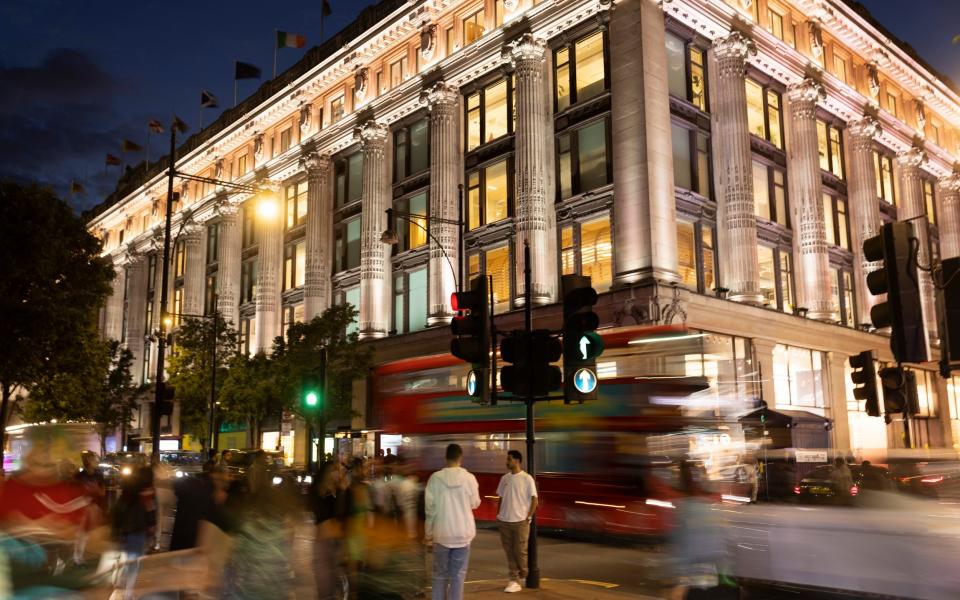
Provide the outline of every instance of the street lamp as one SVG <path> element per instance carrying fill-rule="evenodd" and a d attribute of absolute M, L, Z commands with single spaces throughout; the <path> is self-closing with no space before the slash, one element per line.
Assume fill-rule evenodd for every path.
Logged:
<path fill-rule="evenodd" d="M 387 229 L 383 231 L 380 237 L 381 243 L 392 246 L 399 243 L 400 237 L 395 225 L 395 217 L 415 225 L 424 231 L 432 241 L 436 243 L 447 262 L 453 274 L 456 288 L 460 291 L 463 280 L 463 271 L 464 250 L 463 246 L 466 223 L 463 219 L 463 185 L 458 185 L 458 218 L 454 220 L 400 211 L 390 208 L 386 209 L 387 219 Z M 451 258 L 443 246 L 430 230 L 429 226 L 431 222 L 458 226 L 458 268 L 454 268 Z M 426 228 L 423 223 L 427 224 Z"/>

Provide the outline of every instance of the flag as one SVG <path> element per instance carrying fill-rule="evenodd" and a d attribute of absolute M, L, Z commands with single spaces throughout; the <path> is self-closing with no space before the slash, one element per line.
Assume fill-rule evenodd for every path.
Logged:
<path fill-rule="evenodd" d="M 124 139 L 122 145 L 122 152 L 140 152 L 144 149 L 142 147 L 134 142 Z"/>
<path fill-rule="evenodd" d="M 72 195 L 84 193 L 84 187 L 79 183 L 75 181 L 71 181 L 70 192 Z"/>
<path fill-rule="evenodd" d="M 277 38 L 276 43 L 277 48 L 301 48 L 305 46 L 306 42 L 304 36 L 290 32 L 276 31 Z"/>
<path fill-rule="evenodd" d="M 187 132 L 189 128 L 188 128 L 187 124 L 180 119 L 174 114 L 171 127 L 175 130 L 179 131 L 179 132 L 183 133 Z"/>
<path fill-rule="evenodd" d="M 107 153 L 105 159 L 105 165 L 118 166 L 122 164 L 120 159 L 114 155 Z"/>
<path fill-rule="evenodd" d="M 148 124 L 148 126 L 151 132 L 156 134 L 160 134 L 164 133 L 164 128 L 161 122 L 155 119 L 151 119 Z"/>
<path fill-rule="evenodd" d="M 254 65 L 247 63 L 236 61 L 235 64 L 235 80 L 256 78 L 254 79 L 261 79 L 261 70 Z"/>
<path fill-rule="evenodd" d="M 218 108 L 218 102 L 215 96 L 211 93 L 205 90 L 201 90 L 201 95 L 200 102 L 201 108 Z"/>
<path fill-rule="evenodd" d="M 322 0 L 322 15 L 325 16 L 329 16 L 332 14 L 332 10 L 330 4 L 328 0 Z"/>

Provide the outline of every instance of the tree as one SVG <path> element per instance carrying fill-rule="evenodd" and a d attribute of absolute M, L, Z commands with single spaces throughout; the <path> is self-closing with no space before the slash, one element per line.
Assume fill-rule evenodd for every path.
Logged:
<path fill-rule="evenodd" d="M 29 401 L 19 406 L 20 415 L 27 421 L 94 421 L 100 440 L 101 454 L 105 453 L 105 438 L 110 432 L 129 424 L 136 391 L 132 383 L 131 368 L 134 356 L 116 340 L 100 340 L 94 329 L 90 327 L 84 334 L 79 352 L 73 356 L 77 365 L 68 371 L 58 372 L 49 371 L 39 377 L 26 388 L 29 395 Z"/>
<path fill-rule="evenodd" d="M 5 271 L 0 280 L 0 436 L 0 460 L 3 452 L 4 434 L 15 389 L 28 387 L 50 373 L 67 374 L 84 368 L 76 358 L 86 352 L 84 347 L 99 308 L 110 291 L 114 273 L 111 263 L 100 256 L 101 243 L 87 231 L 84 221 L 50 190 L 39 186 L 0 181 L 0 255 Z"/>
<path fill-rule="evenodd" d="M 288 329 L 286 338 L 278 337 L 275 343 L 273 354 L 274 360 L 282 367 L 278 370 L 282 375 L 280 383 L 288 405 L 297 413 L 315 427 L 321 440 L 325 437 L 327 423 L 334 420 L 351 418 L 354 413 L 352 406 L 352 387 L 355 380 L 367 377 L 373 364 L 372 347 L 359 343 L 357 332 L 347 333 L 348 326 L 356 320 L 358 312 L 351 304 L 331 306 L 308 323 L 296 323 Z M 327 356 L 326 392 L 317 411 L 304 411 L 299 399 L 304 391 L 300 388 L 305 375 L 319 375 L 321 355 L 325 348 Z"/>
<path fill-rule="evenodd" d="M 289 398 L 284 394 L 285 380 L 281 372 L 281 366 L 272 358 L 261 352 L 251 357 L 238 353 L 231 359 L 228 373 L 219 393 L 220 413 L 225 421 L 246 423 L 251 447 L 259 446 L 260 426 L 263 420 L 272 414 L 277 414 L 289 407 Z"/>
<path fill-rule="evenodd" d="M 212 438 L 209 431 L 209 415 L 214 359 L 214 339 L 216 339 L 216 378 L 218 390 L 227 377 L 227 370 L 236 354 L 238 334 L 225 320 L 218 311 L 215 316 L 216 320 L 216 338 L 214 338 L 214 318 L 185 318 L 176 336 L 174 350 L 168 362 L 168 385 L 173 387 L 180 406 L 181 425 L 184 431 L 204 441 L 206 448 L 212 448 Z"/>

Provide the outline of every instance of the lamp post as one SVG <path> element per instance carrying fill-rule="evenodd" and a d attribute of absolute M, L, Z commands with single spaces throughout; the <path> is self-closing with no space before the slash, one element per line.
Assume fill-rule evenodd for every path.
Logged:
<path fill-rule="evenodd" d="M 458 192 L 458 218 L 454 220 L 428 216 L 396 210 L 392 208 L 386 209 L 387 219 L 387 228 L 382 234 L 380 240 L 383 244 L 394 245 L 399 243 L 400 237 L 395 227 L 395 217 L 415 225 L 424 231 L 432 241 L 436 243 L 447 262 L 453 274 L 455 283 L 458 290 L 462 290 L 463 278 L 464 250 L 464 239 L 466 223 L 463 219 L 463 187 L 461 183 Z M 432 222 L 458 226 L 458 266 L 455 268 L 449 255 L 443 246 L 430 230 L 428 225 Z M 426 222 L 428 226 L 424 227 L 420 222 Z"/>
<path fill-rule="evenodd" d="M 167 337 L 169 268 L 170 259 L 171 229 L 174 202 L 180 197 L 174 193 L 174 179 L 178 178 L 221 186 L 235 193 L 257 193 L 262 186 L 225 181 L 183 173 L 176 170 L 176 135 L 178 131 L 186 131 L 186 125 L 175 116 L 170 128 L 171 133 L 169 150 L 168 185 L 165 218 L 160 299 L 160 329 L 157 342 L 157 362 L 154 404 L 151 423 L 152 453 L 158 457 L 160 451 L 161 409 L 166 401 L 165 368 L 165 350 Z"/>

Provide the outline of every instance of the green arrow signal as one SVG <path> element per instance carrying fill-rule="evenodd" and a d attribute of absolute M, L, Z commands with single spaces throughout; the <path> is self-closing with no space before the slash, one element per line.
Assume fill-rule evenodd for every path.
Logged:
<path fill-rule="evenodd" d="M 600 335 L 595 332 L 588 332 L 581 335 L 578 342 L 579 355 L 579 359 L 585 361 L 595 358 L 601 355 L 604 349 L 603 341 Z"/>

